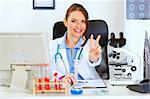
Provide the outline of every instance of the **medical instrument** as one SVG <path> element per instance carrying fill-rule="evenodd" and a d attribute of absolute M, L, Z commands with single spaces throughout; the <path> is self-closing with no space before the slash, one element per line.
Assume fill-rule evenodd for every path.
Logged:
<path fill-rule="evenodd" d="M 67 74 L 65 77 L 69 77 L 69 79 L 71 79 L 73 82 L 72 82 L 73 84 L 72 85 L 75 85 L 76 84 L 76 81 L 78 77 L 78 69 L 77 66 L 81 58 L 81 55 L 83 50 L 83 47 L 81 49 L 78 55 L 78 57 L 75 59 L 75 78 L 72 78 L 72 77 L 74 77 L 74 75 L 72 75 L 72 77 L 71 76 L 70 73 L 69 74 L 67 68 L 63 59 L 62 55 L 61 54 L 59 51 L 60 50 L 60 44 L 58 44 L 58 46 L 57 46 L 57 51 L 55 55 L 55 63 L 57 63 L 57 58 L 60 57 L 61 60 L 62 60 L 63 64 L 65 66 L 65 70 Z M 59 89 L 63 89 L 61 88 L 63 86 L 60 83 L 59 86 L 60 88 Z M 55 85 L 56 90 L 58 90 L 58 88 L 57 87 L 59 87 L 57 85 Z M 72 92 L 74 93 L 73 89 Z M 56 82 L 55 80 L 54 82 Z M 68 78 L 65 78 L 68 79 Z M 71 77 L 71 78 L 70 77 Z M 80 93 L 81 93 L 81 92 Z"/>
<path fill-rule="evenodd" d="M 56 71 L 54 74 L 54 83 L 58 82 L 57 81 L 57 77 L 58 73 Z M 58 86 L 59 85 L 55 84 L 55 89 L 58 90 Z"/>
<path fill-rule="evenodd" d="M 138 78 L 140 71 L 141 61 L 139 57 L 135 54 L 123 48 L 113 48 L 109 55 L 111 54 L 115 56 L 114 57 L 110 56 L 109 57 L 110 76 L 110 83 L 113 85 L 118 85 L 133 84 L 140 83 L 138 82 L 142 79 Z"/>
<path fill-rule="evenodd" d="M 62 61 L 64 66 L 65 66 L 65 70 L 67 74 L 69 74 L 66 66 L 62 56 L 60 52 L 59 53 L 60 48 L 60 44 L 58 44 L 57 49 L 57 51 L 55 55 L 55 63 L 57 63 L 57 57 L 59 56 L 60 57 Z M 75 74 L 77 78 L 78 76 L 77 69 L 77 65 L 79 62 L 81 58 L 82 50 L 83 52 L 83 46 L 80 51 L 76 60 L 75 61 Z"/>
<path fill-rule="evenodd" d="M 50 82 L 50 79 L 48 83 L 47 80 L 44 79 L 45 77 L 42 79 L 40 79 L 40 82 L 38 81 L 39 79 L 35 77 L 33 80 L 33 94 L 36 95 L 38 93 L 44 94 L 45 93 L 50 93 L 48 94 L 53 93 L 61 93 L 67 95 L 69 94 L 69 87 L 68 78 L 67 80 L 65 76 L 64 79 L 60 79 L 58 80 L 57 78 L 58 74 L 56 71 L 54 74 L 54 80 L 53 81 L 51 80 Z M 39 84 L 41 86 L 39 89 Z M 48 85 L 50 86 L 47 86 Z"/>
<path fill-rule="evenodd" d="M 113 48 L 118 48 L 119 47 L 120 48 L 124 46 L 125 46 L 126 42 L 126 40 L 123 35 L 123 32 L 120 32 L 119 34 L 119 38 L 116 38 L 114 33 L 112 33 L 110 34 L 110 38 L 109 42 L 110 40 L 109 45 L 115 47 Z"/>
<path fill-rule="evenodd" d="M 42 64 L 44 74 L 43 77 L 44 82 L 49 83 L 50 82 L 49 71 L 49 64 L 48 63 L 46 64 Z M 45 84 L 45 90 L 50 90 L 50 85 L 49 84 Z"/>
<path fill-rule="evenodd" d="M 38 83 L 42 83 L 42 74 L 41 65 L 39 64 L 37 64 L 38 71 L 36 75 L 39 75 L 37 77 L 38 79 Z M 41 84 L 38 85 L 39 90 L 42 90 L 43 89 Z"/>
<path fill-rule="evenodd" d="M 59 83 L 63 80 L 63 76 L 62 76 L 60 77 L 59 78 Z M 59 90 L 62 90 L 62 84 L 59 84 Z"/>
<path fill-rule="evenodd" d="M 36 78 L 37 78 L 39 83 L 43 83 L 44 82 L 49 83 L 50 82 L 50 78 L 48 74 L 50 73 L 48 73 L 49 71 L 49 64 L 47 63 L 43 63 L 35 65 L 38 67 L 36 67 L 37 69 Z M 41 84 L 38 85 L 39 90 L 44 90 L 42 89 L 49 90 L 50 90 L 50 85 L 49 84 L 45 84 L 45 86 L 41 86 L 43 85 Z"/>
<path fill-rule="evenodd" d="M 75 76 L 77 80 L 78 78 L 78 65 L 80 61 L 81 57 L 81 54 L 83 50 L 83 47 L 82 47 L 76 60 L 75 61 Z"/>
<path fill-rule="evenodd" d="M 57 63 L 57 56 L 59 56 L 60 57 L 62 61 L 64 66 L 65 66 L 65 70 L 68 75 L 68 71 L 64 61 L 62 56 L 60 52 L 59 53 L 60 45 L 61 44 L 58 44 L 57 49 L 57 51 L 55 55 L 55 63 Z"/>
<path fill-rule="evenodd" d="M 59 56 L 63 62 L 64 66 L 65 64 L 63 58 L 60 52 L 59 53 L 60 48 L 60 44 L 58 44 L 57 49 L 57 51 L 55 55 L 55 64 L 57 61 L 57 56 Z M 83 49 L 83 46 L 80 51 L 77 59 L 80 60 Z M 67 70 L 67 69 L 66 68 L 66 70 Z"/>
<path fill-rule="evenodd" d="M 80 60 L 82 51 L 83 51 L 83 47 L 82 46 L 80 53 L 79 51 L 79 55 L 77 59 Z"/>
<path fill-rule="evenodd" d="M 125 49 L 126 40 L 123 36 L 123 35 L 122 31 L 120 34 L 120 38 L 115 38 L 115 36 L 112 32 L 111 35 L 111 39 L 108 41 L 110 41 L 108 47 L 108 57 L 109 69 L 110 79 L 110 83 L 113 85 L 123 85 L 134 84 L 139 83 L 140 80 L 142 80 L 142 78 L 140 78 L 139 74 L 142 74 L 141 61 L 138 55 L 130 51 Z"/>
<path fill-rule="evenodd" d="M 73 84 L 74 86 L 77 82 L 76 81 L 78 78 L 78 64 L 81 58 L 82 50 L 83 52 L 83 47 L 82 47 L 79 53 L 77 58 L 75 60 L 75 66 L 74 64 L 75 71 L 74 76 L 75 74 L 75 78 L 71 79 L 71 78 L 69 79 L 73 80 Z M 67 68 L 64 61 L 62 56 L 60 52 L 59 53 L 60 48 L 60 44 L 58 44 L 57 49 L 57 51 L 55 55 L 55 63 L 57 63 L 57 57 L 59 56 L 62 61 L 64 66 L 65 66 L 65 70 L 67 74 L 68 75 L 69 74 L 67 70 Z M 68 76 L 68 77 L 69 77 L 70 76 Z M 74 81 L 74 79 L 75 79 L 75 80 Z"/>

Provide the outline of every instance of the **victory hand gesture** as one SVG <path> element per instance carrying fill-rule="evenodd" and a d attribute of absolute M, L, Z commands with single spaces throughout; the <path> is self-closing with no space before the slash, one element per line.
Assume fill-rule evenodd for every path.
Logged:
<path fill-rule="evenodd" d="M 90 37 L 90 45 L 89 56 L 89 60 L 92 62 L 97 62 L 101 53 L 102 50 L 100 44 L 99 46 L 99 41 L 101 37 L 101 35 L 98 35 L 95 41 L 93 38 L 93 33 Z"/>

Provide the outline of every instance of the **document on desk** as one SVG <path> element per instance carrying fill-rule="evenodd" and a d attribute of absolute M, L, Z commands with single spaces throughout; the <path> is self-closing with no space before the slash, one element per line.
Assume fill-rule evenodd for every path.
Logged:
<path fill-rule="evenodd" d="M 93 80 L 78 80 L 78 84 L 84 88 L 107 88 L 106 84 L 105 83 L 102 79 L 97 79 Z"/>

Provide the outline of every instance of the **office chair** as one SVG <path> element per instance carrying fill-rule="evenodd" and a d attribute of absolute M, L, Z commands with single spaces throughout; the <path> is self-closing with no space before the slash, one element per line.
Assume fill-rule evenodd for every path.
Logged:
<path fill-rule="evenodd" d="M 94 36 L 95 39 L 99 33 L 101 35 L 101 39 L 100 42 L 99 42 L 102 48 L 102 61 L 100 65 L 101 66 L 96 66 L 95 68 L 98 73 L 102 78 L 103 79 L 109 79 L 109 72 L 108 63 L 107 50 L 108 34 L 108 27 L 106 22 L 102 20 L 90 20 L 88 23 L 88 31 L 87 29 L 88 34 L 87 37 L 90 38 L 91 32 Z M 63 36 L 67 29 L 64 25 L 62 21 L 58 21 L 60 22 L 56 22 L 54 25 L 53 30 L 53 39 L 59 38 Z"/>

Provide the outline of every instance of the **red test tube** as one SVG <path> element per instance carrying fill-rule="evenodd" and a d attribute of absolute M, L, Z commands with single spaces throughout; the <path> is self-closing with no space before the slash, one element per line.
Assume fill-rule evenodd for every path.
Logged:
<path fill-rule="evenodd" d="M 42 79 L 40 77 L 38 80 L 39 83 L 42 83 Z M 42 90 L 42 86 L 43 85 L 39 84 L 39 90 Z"/>
<path fill-rule="evenodd" d="M 59 79 L 59 90 L 62 90 L 62 84 L 60 84 L 62 81 L 63 77 L 61 76 Z"/>
<path fill-rule="evenodd" d="M 45 74 L 44 76 L 45 76 L 44 80 L 45 78 L 45 82 L 48 84 L 45 84 L 45 88 L 46 90 L 50 90 L 50 86 L 49 81 L 50 83 L 50 78 L 48 74 L 49 70 L 49 64 L 48 63 L 44 65 L 45 67 L 45 72 L 44 70 Z"/>
<path fill-rule="evenodd" d="M 56 84 L 57 82 L 57 77 L 58 73 L 56 71 L 54 74 L 54 77 L 55 89 L 58 90 L 58 85 Z"/>

